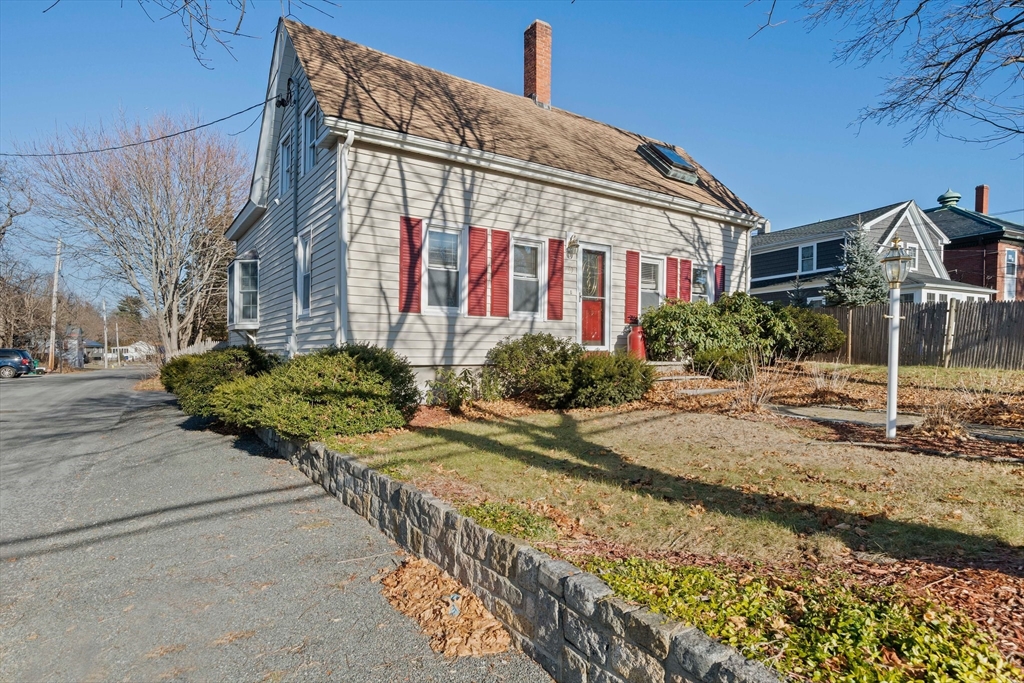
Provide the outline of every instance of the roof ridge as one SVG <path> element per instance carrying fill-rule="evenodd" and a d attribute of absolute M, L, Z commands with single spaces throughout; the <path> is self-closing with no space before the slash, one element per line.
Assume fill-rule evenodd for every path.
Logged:
<path fill-rule="evenodd" d="M 777 232 L 783 232 L 816 225 L 827 222 L 840 221 L 844 219 L 857 217 L 877 211 L 881 215 L 890 210 L 909 203 L 914 200 L 906 200 L 888 205 L 874 208 L 862 211 L 855 212 L 851 214 L 832 218 L 828 218 L 817 221 L 788 228 L 781 229 Z"/>

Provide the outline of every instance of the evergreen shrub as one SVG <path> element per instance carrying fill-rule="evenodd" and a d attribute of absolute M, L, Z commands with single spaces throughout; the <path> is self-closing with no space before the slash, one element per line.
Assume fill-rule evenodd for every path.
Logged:
<path fill-rule="evenodd" d="M 790 306 L 781 310 L 793 322 L 794 330 L 791 343 L 787 355 L 793 358 L 808 358 L 821 353 L 833 353 L 842 348 L 846 340 L 846 336 L 839 327 L 838 321 L 831 316 L 813 311 L 812 309 Z"/>
<path fill-rule="evenodd" d="M 164 365 L 161 371 L 161 381 L 166 389 L 177 396 L 180 407 L 186 414 L 203 417 L 213 416 L 209 399 L 215 389 L 220 385 L 240 377 L 256 375 L 269 371 L 281 363 L 277 357 L 255 346 L 237 346 L 193 355 L 179 356 Z"/>

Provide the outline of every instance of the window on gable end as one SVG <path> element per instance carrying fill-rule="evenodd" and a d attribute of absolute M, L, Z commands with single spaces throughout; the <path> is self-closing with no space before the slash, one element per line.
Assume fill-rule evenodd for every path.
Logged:
<path fill-rule="evenodd" d="M 306 110 L 303 116 L 303 151 L 302 164 L 303 174 L 313 169 L 317 161 L 317 141 L 319 137 L 320 121 L 320 110 L 314 101 Z"/>
<path fill-rule="evenodd" d="M 291 189 L 293 180 L 293 174 L 292 141 L 290 135 L 282 138 L 279 154 L 279 191 L 282 197 Z"/>

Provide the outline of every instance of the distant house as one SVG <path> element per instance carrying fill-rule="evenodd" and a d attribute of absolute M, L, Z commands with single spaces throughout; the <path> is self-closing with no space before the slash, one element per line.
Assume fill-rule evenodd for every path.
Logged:
<path fill-rule="evenodd" d="M 505 337 L 540 331 L 571 338 L 595 350 L 624 345 L 629 322 L 645 307 L 667 298 L 708 299 L 747 287 L 747 236 L 763 219 L 680 148 L 557 108 L 551 105 L 551 26 L 537 21 L 525 33 L 523 95 L 504 92 L 420 66 L 285 19 L 277 33 L 249 201 L 227 231 L 239 254 L 229 269 L 228 325 L 231 344 L 256 343 L 278 353 L 303 353 L 338 342 L 366 342 L 396 349 L 427 375 L 434 366 L 482 364 L 489 349 Z"/>
<path fill-rule="evenodd" d="M 750 293 L 765 301 L 788 303 L 797 282 L 811 305 L 823 305 L 826 277 L 840 265 L 844 245 L 848 235 L 857 230 L 865 231 L 881 257 L 889 247 L 893 238 L 898 235 L 914 256 L 908 277 L 901 287 L 901 299 L 906 302 L 934 302 L 952 299 L 973 301 L 988 300 L 994 294 L 993 290 L 951 280 L 943 264 L 943 247 L 949 241 L 914 201 L 910 200 L 816 223 L 754 235 L 751 242 L 751 278 Z"/>
<path fill-rule="evenodd" d="M 958 205 L 961 195 L 950 190 L 938 197 L 939 206 L 925 211 L 929 218 L 949 240 L 944 253 L 943 262 L 951 278 L 956 281 L 994 289 L 996 301 L 1024 300 L 1024 226 L 988 215 L 989 186 L 976 186 L 975 209 L 971 211 Z"/>

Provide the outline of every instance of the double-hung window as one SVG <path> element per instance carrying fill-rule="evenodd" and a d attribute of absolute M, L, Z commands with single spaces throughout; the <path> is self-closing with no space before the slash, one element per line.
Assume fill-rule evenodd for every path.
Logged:
<path fill-rule="evenodd" d="M 281 141 L 279 155 L 279 190 L 282 197 L 291 189 L 293 180 L 293 172 L 292 141 L 290 136 L 284 136 Z"/>
<path fill-rule="evenodd" d="M 228 268 L 227 280 L 228 288 L 228 324 L 235 327 L 246 328 L 254 328 L 258 325 L 259 313 L 258 308 L 259 272 L 259 264 L 257 259 L 239 259 L 231 263 Z"/>
<path fill-rule="evenodd" d="M 462 262 L 461 255 L 461 231 L 455 231 L 438 228 L 428 228 L 427 233 L 427 274 L 426 283 L 428 308 L 450 312 L 458 312 L 460 305 L 460 286 Z"/>
<path fill-rule="evenodd" d="M 1018 251 L 1009 248 L 1005 253 L 1004 293 L 1004 300 L 1009 301 L 1015 301 L 1017 293 L 1017 286 L 1016 286 L 1018 267 Z"/>
<path fill-rule="evenodd" d="M 312 274 L 311 270 L 312 260 L 312 236 L 308 232 L 298 237 L 298 249 L 297 258 L 298 262 L 297 275 L 298 307 L 300 315 L 308 315 L 310 311 Z"/>
<path fill-rule="evenodd" d="M 541 244 L 536 242 L 520 241 L 514 241 L 513 248 L 512 298 L 513 302 L 512 311 L 519 314 L 536 315 L 540 314 L 541 290 L 540 272 L 541 268 Z"/>
<path fill-rule="evenodd" d="M 936 302 L 936 293 L 934 292 L 928 292 L 926 295 L 926 299 L 928 303 L 932 303 Z"/>
<path fill-rule="evenodd" d="M 799 272 L 802 273 L 809 272 L 815 270 L 815 245 L 800 246 L 800 257 Z"/>
<path fill-rule="evenodd" d="M 661 262 L 641 259 L 640 270 L 640 312 L 642 313 L 649 309 L 658 307 L 662 300 L 662 293 Z"/>
<path fill-rule="evenodd" d="M 317 142 L 319 130 L 319 110 L 314 101 L 306 110 L 303 116 L 303 149 L 302 164 L 303 174 L 309 171 L 315 166 L 317 159 Z"/>
<path fill-rule="evenodd" d="M 917 271 L 919 267 L 919 247 L 915 244 L 906 244 L 905 249 L 911 258 L 909 265 L 909 271 Z"/>
<path fill-rule="evenodd" d="M 694 302 L 703 300 L 710 303 L 710 288 L 709 269 L 705 266 L 694 265 L 692 272 L 691 299 Z"/>

